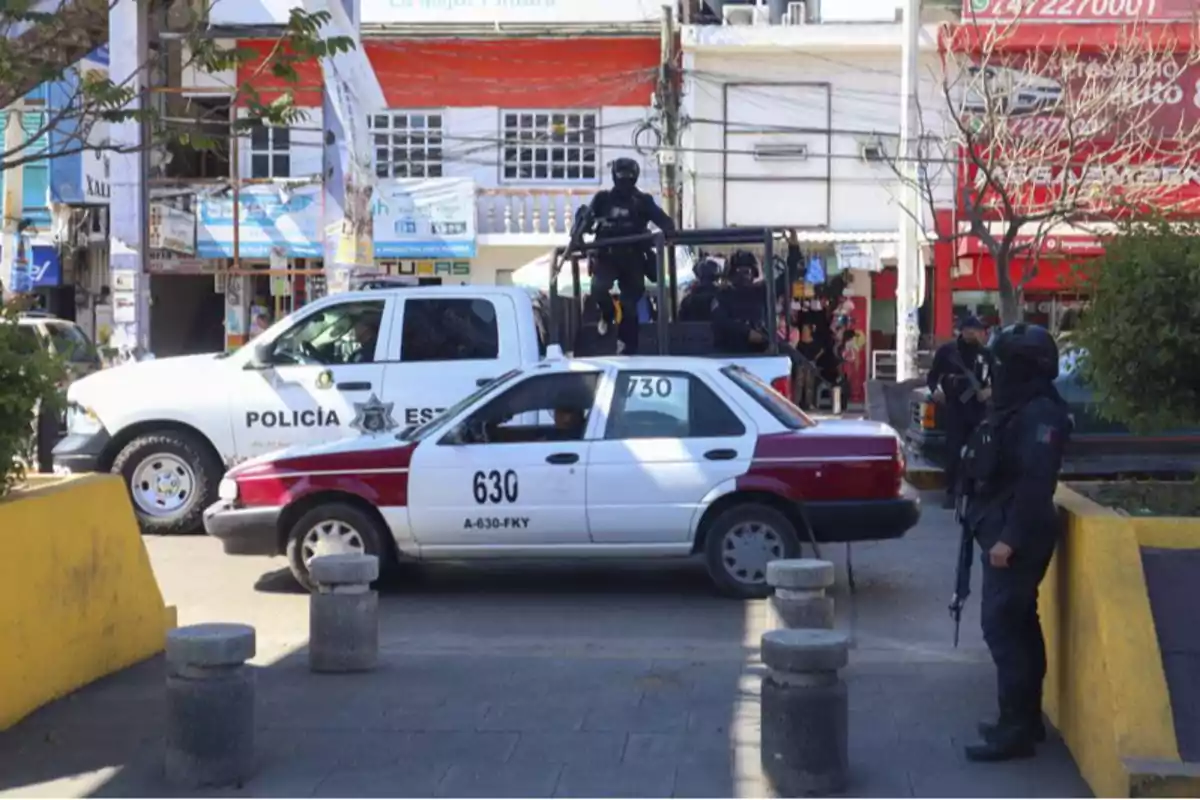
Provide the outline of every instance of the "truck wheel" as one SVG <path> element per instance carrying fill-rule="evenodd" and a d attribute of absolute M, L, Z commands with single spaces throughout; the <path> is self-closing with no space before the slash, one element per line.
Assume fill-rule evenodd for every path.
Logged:
<path fill-rule="evenodd" d="M 111 472 L 122 475 L 130 493 L 136 515 L 144 533 L 166 535 L 196 532 L 201 529 L 203 510 L 217 500 L 218 484 L 224 472 L 221 463 L 196 436 L 182 431 L 163 431 L 136 437 L 123 448 L 114 461 Z"/>
<path fill-rule="evenodd" d="M 385 531 L 380 529 L 379 523 L 367 513 L 351 504 L 339 502 L 332 502 L 316 506 L 300 517 L 288 533 L 286 553 L 290 569 L 297 582 L 311 593 L 316 587 L 309 573 L 308 564 L 316 555 L 363 554 L 376 556 L 380 561 L 381 575 L 388 569 L 391 551 L 385 548 Z"/>
<path fill-rule="evenodd" d="M 796 557 L 800 549 L 795 527 L 783 514 L 767 505 L 756 503 L 744 503 L 732 507 L 721 513 L 709 526 L 705 539 L 705 556 L 709 574 L 720 594 L 741 599 L 762 598 L 770 595 L 770 588 L 766 581 L 766 566 L 769 561 Z"/>

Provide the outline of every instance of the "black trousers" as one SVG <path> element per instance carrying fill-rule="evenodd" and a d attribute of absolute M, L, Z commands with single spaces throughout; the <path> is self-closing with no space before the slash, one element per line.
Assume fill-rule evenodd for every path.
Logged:
<path fill-rule="evenodd" d="M 981 618 L 983 635 L 997 670 L 998 697 L 1001 723 L 1032 726 L 1041 717 L 1043 684 L 1046 672 L 1045 644 L 1037 608 L 1038 588 L 1047 570 L 1053 551 L 1052 546 L 1042 553 L 1016 553 L 1007 568 L 991 567 L 986 548 L 982 554 L 983 574 L 981 597 Z M 1052 532 L 1045 531 L 1046 539 L 1052 539 Z"/>
<path fill-rule="evenodd" d="M 948 402 L 942 406 L 944 412 L 947 449 L 945 471 L 947 495 L 957 493 L 962 449 L 966 444 L 973 430 L 980 423 L 980 415 L 958 403 Z"/>
<path fill-rule="evenodd" d="M 618 339 L 625 344 L 625 355 L 637 354 L 639 336 L 638 303 L 645 293 L 645 275 L 643 263 L 638 259 L 615 264 L 608 260 L 601 260 L 596 267 L 593 276 L 591 294 L 598 304 L 602 319 L 610 326 L 615 319 L 615 305 L 611 292 L 615 283 L 619 288 L 622 307 L 622 318 L 617 331 Z"/>

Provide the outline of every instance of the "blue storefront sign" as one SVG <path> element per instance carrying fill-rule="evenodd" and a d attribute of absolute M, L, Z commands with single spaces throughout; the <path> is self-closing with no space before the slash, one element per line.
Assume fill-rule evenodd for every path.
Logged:
<path fill-rule="evenodd" d="M 321 188 L 314 186 L 287 189 L 271 186 L 242 187 L 239 194 L 238 239 L 238 254 L 241 258 L 268 259 L 274 248 L 280 248 L 287 257 L 320 258 L 324 252 L 319 232 L 321 219 Z M 201 198 L 198 204 L 196 239 L 197 256 L 201 258 L 234 258 L 234 227 L 233 198 L 231 192 L 220 196 Z"/>
<path fill-rule="evenodd" d="M 58 250 L 54 245 L 26 245 L 24 249 L 25 263 L 15 262 L 13 272 L 13 292 L 27 292 L 40 288 L 50 288 L 60 286 L 62 279 L 62 265 Z"/>
<path fill-rule="evenodd" d="M 442 178 L 438 179 L 392 179 L 378 181 L 373 209 L 374 227 L 375 258 L 471 258 L 476 255 L 475 206 L 475 185 L 471 179 Z"/>

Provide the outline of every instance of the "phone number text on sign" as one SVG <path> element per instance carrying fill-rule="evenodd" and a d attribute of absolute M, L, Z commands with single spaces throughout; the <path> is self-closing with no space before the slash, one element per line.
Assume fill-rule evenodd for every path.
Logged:
<path fill-rule="evenodd" d="M 1133 19 L 1152 20 L 1189 19 L 1193 12 L 1190 0 L 964 0 L 964 20 L 977 19 L 1015 19 L 1062 22 L 1081 21 L 1089 22 Z"/>

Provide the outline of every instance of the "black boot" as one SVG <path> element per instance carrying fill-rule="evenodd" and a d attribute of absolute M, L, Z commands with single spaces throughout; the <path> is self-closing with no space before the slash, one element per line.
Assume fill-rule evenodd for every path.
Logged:
<path fill-rule="evenodd" d="M 967 760 L 974 762 L 997 762 L 1028 758 L 1037 755 L 1033 733 L 1029 726 L 1009 723 L 999 723 L 993 727 L 992 736 L 984 739 L 982 743 L 966 746 L 965 753 Z"/>
<path fill-rule="evenodd" d="M 1047 732 L 1044 721 L 1039 714 L 1035 723 L 1030 726 L 1030 732 L 1033 740 L 1037 743 L 1042 743 L 1046 741 L 1047 736 Z M 998 722 L 982 721 L 978 725 L 978 732 L 985 740 L 989 740 L 995 737 L 998 726 Z"/>

